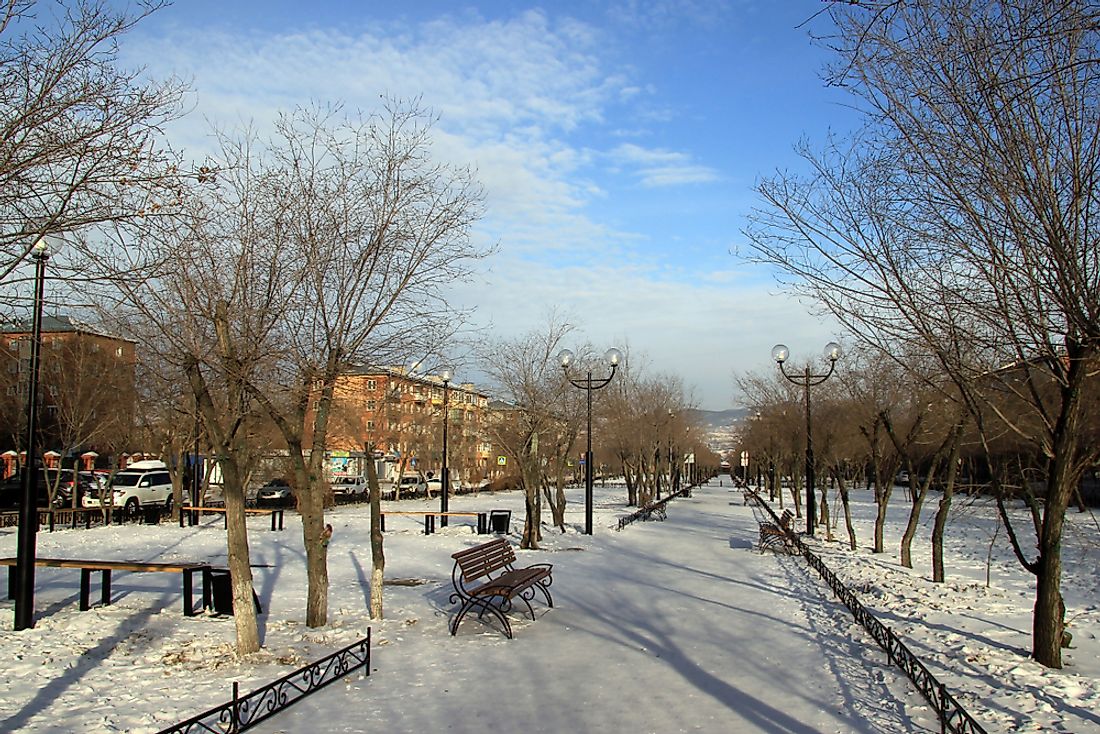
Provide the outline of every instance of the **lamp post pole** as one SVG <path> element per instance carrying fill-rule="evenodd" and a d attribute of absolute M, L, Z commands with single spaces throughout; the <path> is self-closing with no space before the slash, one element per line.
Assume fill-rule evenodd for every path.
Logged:
<path fill-rule="evenodd" d="M 803 387 L 804 395 L 806 432 L 805 471 L 806 477 L 807 535 L 813 536 L 815 532 L 816 516 L 815 479 L 814 457 L 812 437 L 811 396 L 810 388 L 823 383 L 834 373 L 836 361 L 840 358 L 840 346 L 832 341 L 825 346 L 824 355 L 830 362 L 829 371 L 824 374 L 812 374 L 809 362 L 801 375 L 792 375 L 786 371 L 784 364 L 789 356 L 789 349 L 781 343 L 772 348 L 772 357 L 778 365 L 784 377 L 793 384 Z"/>
<path fill-rule="evenodd" d="M 449 492 L 448 443 L 449 403 L 449 383 L 453 375 L 453 371 L 449 367 L 445 367 L 440 370 L 440 375 L 443 385 L 443 416 L 442 439 L 441 492 L 440 506 L 442 514 L 448 512 Z M 448 523 L 448 517 L 444 514 L 440 518 L 440 527 L 446 527 Z"/>
<path fill-rule="evenodd" d="M 585 379 L 575 379 L 569 375 L 569 368 L 574 359 L 574 352 L 564 348 L 557 356 L 567 381 L 573 386 L 586 391 L 587 403 L 587 444 L 585 456 L 585 534 L 593 535 L 593 461 L 592 438 L 592 392 L 605 386 L 612 380 L 622 356 L 619 350 L 612 348 L 605 353 L 604 359 L 610 366 L 610 374 L 605 378 L 593 379 L 591 369 L 587 370 Z"/>
<path fill-rule="evenodd" d="M 22 470 L 22 502 L 20 508 L 17 542 L 16 590 L 14 616 L 14 631 L 22 630 L 34 627 L 34 592 L 36 553 L 36 538 L 38 522 L 37 502 L 38 498 L 37 466 L 35 461 L 38 405 L 38 391 L 45 268 L 49 255 L 46 241 L 40 238 L 32 249 L 31 256 L 36 262 L 30 369 L 28 383 L 26 438 L 25 442 L 26 458 Z"/>

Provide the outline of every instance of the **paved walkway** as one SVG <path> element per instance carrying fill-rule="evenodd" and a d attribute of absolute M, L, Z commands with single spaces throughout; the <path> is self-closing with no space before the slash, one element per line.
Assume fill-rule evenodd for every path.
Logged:
<path fill-rule="evenodd" d="M 758 554 L 752 547 L 758 528 L 740 493 L 714 484 L 670 504 L 666 522 L 635 523 L 620 533 L 600 530 L 587 551 L 553 553 L 555 607 L 532 622 L 516 624 L 516 640 L 506 640 L 497 632 L 482 633 L 468 621 L 456 639 L 447 634 L 447 589 L 429 592 L 437 613 L 417 623 L 425 626 L 374 650 L 373 677 L 335 685 L 304 700 L 256 730 L 270 732 L 429 732 L 433 731 L 612 732 L 889 732 L 939 730 L 927 717 L 927 708 L 902 675 L 895 671 L 801 558 Z"/>

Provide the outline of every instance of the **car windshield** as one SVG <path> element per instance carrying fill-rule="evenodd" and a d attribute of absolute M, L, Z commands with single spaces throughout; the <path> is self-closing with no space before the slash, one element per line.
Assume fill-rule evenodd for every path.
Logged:
<path fill-rule="evenodd" d="M 114 476 L 112 484 L 118 486 L 136 486 L 143 474 L 139 473 L 134 473 L 120 472 Z"/>

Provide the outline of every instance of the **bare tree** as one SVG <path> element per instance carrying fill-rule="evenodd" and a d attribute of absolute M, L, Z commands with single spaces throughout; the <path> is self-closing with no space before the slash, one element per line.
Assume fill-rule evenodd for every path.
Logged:
<path fill-rule="evenodd" d="M 490 379 L 499 389 L 501 398 L 509 404 L 510 410 L 497 412 L 497 418 L 488 424 L 487 429 L 494 442 L 503 447 L 519 468 L 525 492 L 525 517 L 521 548 L 537 548 L 541 537 L 541 493 L 544 481 L 543 450 L 556 450 L 554 441 L 544 441 L 543 436 L 550 437 L 560 430 L 566 415 L 577 415 L 562 407 L 571 404 L 573 388 L 565 383 L 555 358 L 565 337 L 572 332 L 573 327 L 551 314 L 543 330 L 512 340 L 502 340 L 484 344 L 481 349 L 481 362 L 485 365 Z"/>
<path fill-rule="evenodd" d="M 327 483 L 323 464 L 334 392 L 339 377 L 352 363 L 403 363 L 412 355 L 437 354 L 465 318 L 443 297 L 449 284 L 467 277 L 469 264 L 486 253 L 469 241 L 470 227 L 480 215 L 482 194 L 470 171 L 434 162 L 429 153 L 432 118 L 415 104 L 390 103 L 383 113 L 366 117 L 344 115 L 338 107 L 299 109 L 278 118 L 274 138 L 263 146 L 264 155 L 236 160 L 275 182 L 270 192 L 276 208 L 262 212 L 267 237 L 289 250 L 300 274 L 292 307 L 279 326 L 278 394 L 257 384 L 251 392 L 282 432 L 296 476 L 308 575 L 306 622 L 314 627 L 326 624 L 328 607 L 327 536 L 323 514 Z"/>
<path fill-rule="evenodd" d="M 272 193 L 276 181 L 245 166 L 225 165 L 213 176 L 206 167 L 182 193 L 175 218 L 149 218 L 138 240 L 121 239 L 99 266 L 117 273 L 101 287 L 114 289 L 116 304 L 103 315 L 116 321 L 117 329 L 136 338 L 162 385 L 185 384 L 189 409 L 197 412 L 221 471 L 227 523 L 227 548 L 234 603 L 238 653 L 245 654 L 259 649 L 259 633 L 252 600 L 252 581 L 245 516 L 245 484 L 257 453 L 248 431 L 259 420 L 261 408 L 253 396 L 259 391 L 275 392 L 270 379 L 278 374 L 282 352 L 276 337 L 302 278 L 300 260 L 266 229 L 273 212 L 279 213 L 282 204 Z M 111 302 L 109 290 L 102 297 L 104 305 Z M 171 401 L 171 390 L 160 398 Z"/>
<path fill-rule="evenodd" d="M 1095 182 L 1100 165 L 1099 22 L 1095 4 L 1079 0 L 1051 3 L 1017 1 L 915 0 L 829 8 L 837 32 L 827 40 L 839 55 L 830 77 L 853 91 L 867 111 L 867 125 L 849 146 L 831 145 L 822 155 L 805 150 L 813 172 L 808 180 L 781 175 L 759 185 L 769 209 L 760 212 L 750 234 L 765 259 L 780 264 L 861 337 L 891 351 L 904 342 L 938 360 L 959 391 L 989 452 L 992 436 L 1009 429 L 1046 458 L 1042 515 L 1034 530 L 1037 552 L 1031 558 L 1015 540 L 1018 559 L 1036 578 L 1032 656 L 1043 665 L 1060 668 L 1064 626 L 1060 551 L 1064 514 L 1083 470 L 1096 460 L 1097 447 L 1081 440 L 1091 373 L 1100 354 L 1100 251 L 1093 226 L 1100 203 Z"/>
<path fill-rule="evenodd" d="M 175 183 L 177 171 L 173 157 L 158 148 L 161 125 L 179 115 L 183 87 L 177 81 L 145 82 L 140 70 L 124 70 L 118 65 L 117 44 L 138 22 L 168 3 L 163 0 L 144 0 L 123 11 L 104 0 L 78 0 L 68 3 L 9 0 L 0 7 L 0 282 L 10 281 L 38 238 L 49 233 L 87 233 L 90 229 L 124 226 L 170 209 L 176 198 Z M 84 262 L 83 251 L 52 261 L 52 269 L 71 278 L 86 278 L 77 269 L 64 271 L 65 259 Z M 73 237 L 68 247 L 98 251 L 101 245 L 98 239 Z M 16 290 L 10 299 L 0 295 L 0 303 L 15 303 Z"/>

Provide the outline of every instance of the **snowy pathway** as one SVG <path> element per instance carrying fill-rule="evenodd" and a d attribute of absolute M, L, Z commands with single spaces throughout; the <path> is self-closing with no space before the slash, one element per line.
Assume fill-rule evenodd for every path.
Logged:
<path fill-rule="evenodd" d="M 392 618 L 376 634 L 372 677 L 334 684 L 255 729 L 262 732 L 477 732 L 511 730 L 530 732 L 886 732 L 939 730 L 924 703 L 901 674 L 897 673 L 801 559 L 760 554 L 752 549 L 757 527 L 739 492 L 714 484 L 670 504 L 666 522 L 636 523 L 619 533 L 601 527 L 586 548 L 531 554 L 530 560 L 554 562 L 554 610 L 538 607 L 539 619 L 513 622 L 517 639 L 507 641 L 499 631 L 468 618 L 454 638 L 447 632 L 449 584 L 439 584 L 426 593 L 434 612 L 417 619 L 415 633 L 404 634 Z"/>

